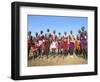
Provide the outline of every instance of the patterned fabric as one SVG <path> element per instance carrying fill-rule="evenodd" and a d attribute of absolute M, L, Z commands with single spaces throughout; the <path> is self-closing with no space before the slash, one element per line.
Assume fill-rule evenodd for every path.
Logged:
<path fill-rule="evenodd" d="M 50 42 L 48 38 L 45 38 L 44 45 L 44 49 L 45 51 L 49 51 L 50 46 Z"/>
<path fill-rule="evenodd" d="M 63 45 L 63 49 L 66 50 L 68 50 L 68 37 L 64 37 Z"/>
<path fill-rule="evenodd" d="M 70 42 L 70 44 L 69 48 L 73 48 L 72 49 L 75 47 L 73 42 Z"/>
<path fill-rule="evenodd" d="M 58 38 L 58 49 L 62 49 L 62 37 L 60 35 Z"/>
<path fill-rule="evenodd" d="M 81 39 L 81 49 L 83 49 L 87 48 L 87 37 L 84 32 L 82 32 L 80 37 Z"/>
<path fill-rule="evenodd" d="M 50 46 L 51 50 L 53 48 L 57 48 L 57 42 L 55 41 L 53 41 Z"/>
<path fill-rule="evenodd" d="M 70 34 L 70 38 L 69 36 L 70 40 L 69 48 L 73 48 L 72 49 L 76 46 L 74 46 L 75 40 L 74 39 L 74 35 Z"/>
<path fill-rule="evenodd" d="M 76 49 L 79 50 L 80 50 L 80 40 L 76 40 Z"/>

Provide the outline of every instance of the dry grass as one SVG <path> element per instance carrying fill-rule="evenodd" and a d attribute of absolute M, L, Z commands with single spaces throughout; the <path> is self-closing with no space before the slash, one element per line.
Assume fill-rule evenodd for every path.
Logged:
<path fill-rule="evenodd" d="M 75 65 L 80 64 L 87 64 L 87 60 L 82 58 L 83 57 L 79 57 L 75 55 L 71 56 L 70 55 L 66 56 L 54 56 L 56 57 L 52 56 L 49 56 L 48 58 L 45 56 L 43 56 L 42 58 L 36 57 L 38 58 L 34 59 L 35 58 L 28 60 L 28 66 L 45 66 L 58 65 L 66 65 L 77 64 Z"/>

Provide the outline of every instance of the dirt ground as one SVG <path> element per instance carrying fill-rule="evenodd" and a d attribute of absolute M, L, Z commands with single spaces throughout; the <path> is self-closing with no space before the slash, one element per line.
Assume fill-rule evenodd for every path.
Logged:
<path fill-rule="evenodd" d="M 56 57 L 52 56 L 49 56 L 48 58 L 45 56 L 44 55 L 41 59 L 41 57 L 37 57 L 36 59 L 32 58 L 34 59 L 30 59 L 28 60 L 28 64 L 29 68 L 31 66 L 46 66 L 59 65 L 64 65 L 77 64 L 87 64 L 87 60 L 81 57 L 79 57 L 75 55 L 71 56 L 69 55 L 67 56 L 54 56 Z"/>

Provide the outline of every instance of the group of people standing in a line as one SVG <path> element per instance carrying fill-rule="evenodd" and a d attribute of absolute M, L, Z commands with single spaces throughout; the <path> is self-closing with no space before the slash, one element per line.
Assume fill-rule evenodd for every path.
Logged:
<path fill-rule="evenodd" d="M 47 33 L 44 35 L 43 31 L 40 31 L 40 33 L 36 32 L 35 36 L 32 36 L 30 30 L 28 33 L 28 56 L 30 55 L 30 51 L 32 52 L 34 57 L 40 56 L 40 57 L 44 55 L 46 55 L 48 58 L 48 55 L 68 55 L 68 52 L 71 56 L 72 55 L 75 53 L 77 55 L 82 54 L 87 56 L 87 50 L 88 52 L 87 47 L 87 30 L 86 32 L 84 27 L 82 27 L 78 32 L 75 38 L 75 36 L 74 36 L 72 31 L 71 30 L 69 35 L 67 35 L 67 31 L 66 33 L 65 31 L 62 37 L 60 32 L 59 32 L 57 37 L 56 31 L 53 31 L 51 34 L 50 31 L 51 30 L 47 29 Z"/>

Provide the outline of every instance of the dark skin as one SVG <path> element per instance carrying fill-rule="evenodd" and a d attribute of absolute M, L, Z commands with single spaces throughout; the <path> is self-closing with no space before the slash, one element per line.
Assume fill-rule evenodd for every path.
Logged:
<path fill-rule="evenodd" d="M 66 32 L 63 33 L 66 35 Z"/>
<path fill-rule="evenodd" d="M 70 30 L 70 34 L 73 34 L 72 30 L 71 32 Z M 69 37 L 70 39 L 70 36 Z"/>
<path fill-rule="evenodd" d="M 80 34 L 81 32 L 79 29 L 78 33 Z"/>
<path fill-rule="evenodd" d="M 85 34 L 87 37 L 87 32 L 85 30 Z"/>
<path fill-rule="evenodd" d="M 45 41 L 44 46 L 45 44 L 44 53 L 47 57 L 48 59 L 49 51 L 50 43 L 49 39 L 45 33 Z"/>
<path fill-rule="evenodd" d="M 71 34 L 74 32 L 70 31 Z"/>
<path fill-rule="evenodd" d="M 54 34 L 57 32 L 53 31 Z"/>
<path fill-rule="evenodd" d="M 82 52 L 85 58 L 85 55 L 87 59 L 87 49 L 83 49 L 85 48 L 81 49 L 81 54 Z M 84 36 L 87 36 L 87 32 L 85 31 L 85 27 L 84 26 L 80 29 L 82 30 L 81 35 L 84 34 L 86 35 Z"/>
<path fill-rule="evenodd" d="M 31 31 L 29 31 L 28 33 L 29 37 L 31 35 Z"/>
<path fill-rule="evenodd" d="M 58 33 L 60 37 L 61 34 L 62 33 Z"/>
<path fill-rule="evenodd" d="M 28 56 L 29 56 L 29 52 L 31 47 L 30 45 L 32 42 L 31 43 L 30 42 L 28 43 L 29 46 L 28 46 Z M 28 36 L 31 37 L 31 31 L 28 32 Z M 31 38 L 31 39 L 33 39 Z"/>
<path fill-rule="evenodd" d="M 75 53 L 77 54 L 75 55 L 80 55 L 81 51 L 81 50 L 76 49 Z M 81 37 L 77 36 L 77 40 L 80 40 L 80 38 Z M 79 29 L 78 33 L 80 34 L 81 32 Z M 77 42 L 77 41 L 76 40 L 76 42 Z"/>
<path fill-rule="evenodd" d="M 37 38 L 38 34 L 37 31 L 35 35 L 36 35 Z"/>
<path fill-rule="evenodd" d="M 58 48 L 58 54 L 62 53 L 61 52 L 61 49 Z M 61 35 L 60 31 L 59 34 L 58 32 L 59 36 Z"/>
<path fill-rule="evenodd" d="M 41 34 L 43 34 L 43 31 L 40 31 Z"/>
<path fill-rule="evenodd" d="M 84 31 L 85 27 L 84 26 L 80 29 L 83 31 Z"/>
<path fill-rule="evenodd" d="M 73 55 L 73 49 L 70 49 L 70 55 Z M 70 30 L 70 34 L 73 34 L 72 30 L 71 32 Z M 71 39 L 70 35 L 69 38 Z M 74 39 L 75 41 L 75 38 Z"/>
<path fill-rule="evenodd" d="M 86 58 L 86 60 L 88 56 L 87 55 L 87 49 L 85 49 Z M 85 31 L 85 35 L 87 36 L 87 31 Z"/>
<path fill-rule="evenodd" d="M 67 51 L 65 48 L 63 52 L 64 52 L 64 55 L 69 53 Z M 67 35 L 66 31 L 65 33 L 64 31 L 64 35 Z M 67 41 L 67 38 L 66 39 Z"/>
<path fill-rule="evenodd" d="M 48 32 L 51 30 L 47 29 L 47 33 Z"/>

